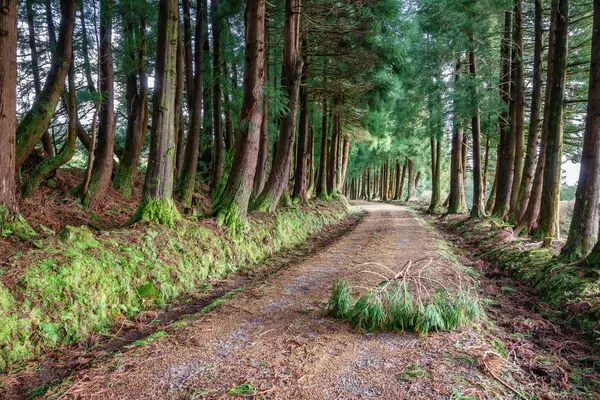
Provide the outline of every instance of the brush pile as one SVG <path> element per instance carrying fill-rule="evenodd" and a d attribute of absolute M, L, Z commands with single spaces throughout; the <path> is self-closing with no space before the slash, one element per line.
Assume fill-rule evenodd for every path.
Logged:
<path fill-rule="evenodd" d="M 396 272 L 382 264 L 370 263 L 371 268 L 360 272 L 376 277 L 379 282 L 370 287 L 352 285 L 347 281 L 339 281 L 334 284 L 332 295 L 328 303 L 328 311 L 335 318 L 348 320 L 355 327 L 368 331 L 386 330 L 393 331 L 414 331 L 423 334 L 433 331 L 452 330 L 466 325 L 484 314 L 475 291 L 463 288 L 471 286 L 465 284 L 459 271 L 445 264 L 443 269 L 445 276 L 441 275 L 430 258 L 407 263 Z M 454 277 L 449 279 L 449 273 Z M 353 296 L 353 291 L 359 295 Z"/>

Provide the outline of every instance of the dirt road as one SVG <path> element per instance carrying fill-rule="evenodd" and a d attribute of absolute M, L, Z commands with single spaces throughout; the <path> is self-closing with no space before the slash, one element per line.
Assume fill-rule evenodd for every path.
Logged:
<path fill-rule="evenodd" d="M 424 399 L 597 398 L 598 354 L 589 343 L 574 334 L 568 334 L 536 313 L 538 300 L 522 285 L 507 278 L 485 274 L 491 267 L 475 260 L 450 254 L 443 238 L 409 209 L 383 204 L 365 203 L 361 205 L 368 213 L 354 230 L 296 264 L 281 270 L 267 279 L 230 294 L 208 312 L 201 312 L 161 333 L 133 346 L 127 351 L 80 372 L 45 395 L 51 398 L 139 399 L 233 399 L 232 387 L 241 393 L 258 392 L 248 398 L 283 399 Z M 410 333 L 365 333 L 354 330 L 347 323 L 329 318 L 324 309 L 334 281 L 354 272 L 363 263 L 372 261 L 394 267 L 422 257 L 471 266 L 470 272 L 478 277 L 478 290 L 489 319 L 459 332 L 443 332 L 421 336 Z"/>

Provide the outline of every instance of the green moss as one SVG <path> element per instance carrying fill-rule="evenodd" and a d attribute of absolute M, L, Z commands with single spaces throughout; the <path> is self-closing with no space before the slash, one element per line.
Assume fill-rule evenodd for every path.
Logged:
<path fill-rule="evenodd" d="M 132 218 L 131 222 L 144 221 L 151 221 L 160 224 L 170 226 L 174 226 L 175 221 L 180 220 L 181 217 L 174 203 L 171 199 L 153 199 L 145 195 L 140 205 Z"/>
<path fill-rule="evenodd" d="M 0 206 L 0 233 L 2 237 L 13 235 L 23 240 L 27 240 L 36 236 L 36 232 L 31 227 L 27 221 L 19 214 L 15 214 L 9 213 L 5 206 Z"/>
<path fill-rule="evenodd" d="M 237 203 L 233 202 L 228 204 L 230 205 L 225 209 L 221 208 L 218 212 L 216 217 L 217 219 L 217 223 L 221 226 L 228 226 L 231 237 L 238 238 L 242 234 L 246 225 L 244 218 L 240 215 L 239 211 L 239 207 Z"/>
<path fill-rule="evenodd" d="M 72 243 L 78 246 L 87 247 L 93 247 L 98 246 L 98 242 L 94 238 L 93 234 L 87 227 L 83 226 L 78 227 L 70 226 L 66 226 L 63 230 L 60 235 L 61 240 L 68 243 Z"/>
<path fill-rule="evenodd" d="M 133 172 L 131 166 L 125 165 L 124 163 L 120 163 L 119 167 L 115 175 L 113 182 L 113 187 L 120 192 L 123 197 L 127 198 L 131 198 L 132 193 L 133 179 Z"/>
<path fill-rule="evenodd" d="M 312 208 L 281 210 L 276 214 L 248 218 L 245 234 L 232 239 L 225 229 L 215 228 L 213 224 L 183 219 L 175 229 L 164 225 L 145 225 L 135 231 L 124 229 L 94 237 L 80 228 L 70 228 L 75 239 L 64 241 L 55 236 L 44 239 L 44 250 L 33 250 L 25 256 L 15 260 L 15 267 L 24 271 L 16 286 L 9 288 L 0 285 L 0 369 L 16 368 L 28 358 L 99 332 L 108 333 L 113 325 L 125 316 L 130 318 L 141 311 L 163 306 L 179 295 L 206 287 L 208 279 L 217 279 L 240 268 L 250 268 L 274 253 L 296 245 L 325 226 L 336 222 L 348 213 L 343 203 L 324 203 L 317 200 Z"/>

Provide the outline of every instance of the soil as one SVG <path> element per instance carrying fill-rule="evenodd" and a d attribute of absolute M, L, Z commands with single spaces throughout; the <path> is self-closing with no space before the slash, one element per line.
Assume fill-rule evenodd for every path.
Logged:
<path fill-rule="evenodd" d="M 445 238 L 410 209 L 387 204 L 355 203 L 368 213 L 341 236 L 323 241 L 311 240 L 301 254 L 267 273 L 244 282 L 235 293 L 228 292 L 211 311 L 197 308 L 164 322 L 162 333 L 111 352 L 71 372 L 61 383 L 36 392 L 31 384 L 29 393 L 15 394 L 15 398 L 24 398 L 37 393 L 46 398 L 80 399 L 233 399 L 230 389 L 247 384 L 240 398 L 281 399 L 357 399 L 370 398 L 393 399 L 598 399 L 600 353 L 586 335 L 574 332 L 552 320 L 553 313 L 523 284 L 505 276 L 492 265 L 483 262 L 469 249 L 445 244 L 460 241 L 447 233 Z M 487 318 L 465 329 L 422 336 L 412 333 L 383 332 L 373 333 L 355 330 L 348 323 L 330 318 L 325 308 L 333 283 L 339 279 L 355 279 L 368 263 L 376 262 L 395 269 L 411 261 L 425 258 L 455 269 L 467 266 L 485 309 Z M 18 381 L 17 377 L 6 377 L 5 386 Z M 29 377 L 21 375 L 22 388 Z"/>

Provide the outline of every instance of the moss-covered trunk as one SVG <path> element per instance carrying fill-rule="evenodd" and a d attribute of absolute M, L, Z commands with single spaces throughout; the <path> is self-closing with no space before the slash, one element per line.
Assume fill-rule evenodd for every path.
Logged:
<path fill-rule="evenodd" d="M 234 160 L 224 190 L 213 205 L 212 214 L 217 216 L 218 220 L 234 228 L 241 228 L 241 223 L 245 220 L 257 165 L 258 149 L 263 119 L 262 100 L 262 92 L 265 64 L 265 44 L 264 40 L 265 14 L 265 2 L 248 0 L 246 11 L 246 50 L 244 74 L 243 101 L 242 105 L 241 120 L 247 122 L 242 126 L 242 130 L 236 137 Z"/>
<path fill-rule="evenodd" d="M 307 83 L 308 77 L 308 59 L 304 56 L 304 63 L 302 67 L 302 72 L 300 84 L 299 100 L 300 104 L 300 116 L 294 174 L 294 185 L 292 198 L 304 204 L 307 200 L 307 145 L 309 133 L 308 111 L 308 87 Z M 302 48 L 305 52 L 307 48 L 306 40 L 304 37 L 302 43 Z"/>
<path fill-rule="evenodd" d="M 152 103 L 153 108 L 150 149 L 142 201 L 131 221 L 148 220 L 162 224 L 171 225 L 180 217 L 172 198 L 175 145 L 175 119 L 176 61 L 179 15 L 178 0 L 161 0 L 159 6 L 159 15 L 155 79 Z"/>
<path fill-rule="evenodd" d="M 451 146 L 450 186 L 448 213 L 451 214 L 460 213 L 464 211 L 463 202 L 462 200 L 464 191 L 462 150 L 463 134 L 463 130 L 459 120 L 455 115 L 453 118 L 453 132 Z M 461 63 L 458 59 L 455 66 L 455 75 L 454 79 L 456 85 L 460 78 Z M 453 102 L 453 107 L 457 109 L 457 103 L 455 99 Z"/>
<path fill-rule="evenodd" d="M 63 2 L 61 9 L 61 22 L 56 50 L 53 54 L 49 73 L 45 83 L 40 93 L 36 98 L 32 107 L 24 116 L 17 127 L 16 138 L 15 163 L 17 170 L 33 150 L 47 130 L 50 121 L 54 114 L 59 99 L 64 89 L 65 82 L 71 61 L 73 36 L 75 21 L 75 12 L 77 8 L 77 0 L 69 0 Z"/>
<path fill-rule="evenodd" d="M 481 130 L 479 104 L 479 92 L 477 86 L 473 86 L 471 94 L 475 108 L 471 119 L 473 170 L 472 168 L 473 182 L 473 203 L 470 213 L 471 217 L 479 218 L 485 215 L 484 190 L 482 181 L 481 160 Z M 475 39 L 473 33 L 470 37 L 471 47 L 469 54 L 469 71 L 474 85 L 476 85 L 477 79 L 477 70 L 475 50 Z"/>
<path fill-rule="evenodd" d="M 584 256 L 591 251 L 598 239 L 600 192 L 600 0 L 594 0 L 594 7 L 592 49 L 592 56 L 590 70 L 586 127 L 584 133 L 582 157 L 574 210 L 569 231 L 567 242 L 561 254 L 570 258 L 578 258 Z M 600 253 L 596 256 L 600 261 Z"/>
<path fill-rule="evenodd" d="M 292 153 L 296 128 L 296 116 L 298 105 L 298 101 L 300 77 L 303 63 L 298 53 L 299 41 L 300 7 L 300 0 L 286 0 L 285 11 L 285 22 L 283 31 L 284 43 L 282 74 L 282 86 L 288 97 L 287 112 L 281 120 L 280 131 L 269 177 L 262 192 L 252 205 L 253 209 L 272 212 L 276 209 L 282 194 L 287 185 L 289 178 Z"/>

